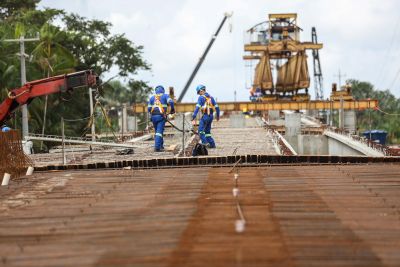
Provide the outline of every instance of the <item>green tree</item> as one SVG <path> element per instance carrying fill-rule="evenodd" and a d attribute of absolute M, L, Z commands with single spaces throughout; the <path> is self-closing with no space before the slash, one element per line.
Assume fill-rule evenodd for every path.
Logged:
<path fill-rule="evenodd" d="M 397 115 L 388 115 L 391 114 L 400 114 L 400 99 L 396 98 L 389 90 L 382 91 L 376 90 L 371 83 L 355 80 L 351 80 L 347 81 L 352 85 L 352 92 L 355 99 L 377 99 L 379 104 L 379 110 L 375 110 L 357 111 L 357 122 L 360 132 L 371 129 L 377 129 L 386 130 L 388 133 L 388 139 L 389 143 L 398 143 L 400 138 L 400 117 Z"/>
<path fill-rule="evenodd" d="M 78 59 L 79 62 L 76 68 L 79 70 L 89 69 L 93 69 L 100 75 L 105 72 L 109 71 L 113 67 L 117 67 L 119 76 L 125 77 L 137 74 L 137 70 L 149 70 L 149 65 L 142 58 L 142 46 L 137 46 L 122 34 L 111 35 L 110 31 L 111 25 L 110 23 L 97 20 L 89 20 L 78 15 L 74 14 L 69 14 L 62 17 L 65 24 L 64 30 L 69 33 L 65 45 Z"/>
<path fill-rule="evenodd" d="M 105 85 L 101 92 L 103 96 L 107 93 L 106 101 L 116 105 L 122 101 L 132 103 L 144 99 L 148 91 L 148 87 L 145 82 L 136 80 L 135 76 L 139 70 L 149 70 L 149 64 L 143 59 L 142 47 L 138 46 L 121 34 L 111 34 L 111 24 L 100 20 L 90 20 L 74 14 L 69 14 L 62 10 L 47 8 L 41 10 L 35 9 L 40 0 L 20 0 L 16 1 L 7 0 L 0 2 L 0 19 L 5 20 L 0 23 L 0 39 L 13 38 L 23 35 L 27 37 L 36 36 L 36 32 L 41 32 L 41 43 L 25 43 L 26 53 L 33 56 L 27 62 L 27 80 L 37 80 L 55 74 L 76 70 L 93 69 L 101 76 L 112 69 L 117 69 L 119 77 L 123 77 L 128 83 L 122 84 L 120 89 L 115 83 L 116 91 L 106 91 L 115 89 L 111 86 Z M 77 119 L 89 116 L 89 107 L 88 90 L 83 88 L 76 91 L 70 96 L 50 95 L 49 100 L 48 126 L 45 133 L 52 134 L 60 134 L 60 116 L 69 119 Z M 19 61 L 16 55 L 20 47 L 16 44 L 8 44 L 0 42 L 0 69 L 0 92 L 3 100 L 8 89 L 20 87 Z M 37 133 L 43 124 L 43 115 L 44 98 L 37 98 L 29 106 L 30 121 L 30 130 Z M 66 123 L 66 131 L 68 135 L 80 135 L 85 129 L 87 121 L 79 120 L 73 123 Z M 20 116 L 15 116 L 19 120 Z M 57 19 L 57 23 L 53 22 Z M 16 125 L 20 125 L 20 121 Z"/>
<path fill-rule="evenodd" d="M 149 87 L 146 83 L 142 81 L 130 80 L 126 85 L 121 83 L 118 79 L 107 83 L 104 87 L 101 93 L 106 105 L 111 106 L 116 106 L 122 103 L 126 103 L 130 105 L 137 103 L 142 103 L 147 101 L 147 95 L 151 92 L 152 88 Z"/>
<path fill-rule="evenodd" d="M 0 20 L 4 20 L 9 18 L 18 13 L 24 10 L 35 9 L 40 0 L 2 0 L 2 2 L 0 5 Z"/>
<path fill-rule="evenodd" d="M 32 54 L 35 60 L 38 64 L 40 68 L 43 72 L 43 76 L 50 77 L 56 74 L 72 72 L 75 65 L 75 59 L 73 55 L 64 46 L 60 44 L 60 40 L 64 39 L 66 38 L 62 35 L 66 35 L 66 33 L 62 31 L 57 27 L 52 25 L 49 23 L 45 23 L 40 30 L 40 42 L 33 51 Z M 46 125 L 48 102 L 49 96 L 46 94 L 43 109 L 42 132 L 40 133 L 45 134 Z M 54 96 L 50 96 L 53 101 L 50 103 L 58 103 L 54 100 Z M 51 123 L 50 126 L 58 125 L 56 123 Z"/>

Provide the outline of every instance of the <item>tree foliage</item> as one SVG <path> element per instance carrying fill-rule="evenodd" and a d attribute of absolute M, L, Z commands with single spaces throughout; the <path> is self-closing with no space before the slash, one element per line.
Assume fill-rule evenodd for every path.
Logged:
<path fill-rule="evenodd" d="M 4 20 L 9 18 L 22 11 L 31 9 L 35 9 L 37 4 L 41 1 L 39 0 L 2 0 L 2 2 L 0 6 L 0 20 Z"/>
<path fill-rule="evenodd" d="M 63 10 L 47 8 L 38 9 L 37 5 L 41 0 L 3 0 L 0 5 L 0 101 L 4 100 L 9 89 L 16 88 L 21 85 L 19 59 L 16 55 L 19 51 L 19 43 L 4 42 L 3 40 L 17 38 L 23 35 L 27 38 L 36 36 L 39 31 L 41 40 L 37 42 L 27 42 L 24 46 L 29 57 L 26 62 L 27 74 L 27 80 L 35 80 L 58 74 L 81 70 L 92 69 L 103 79 L 111 71 L 117 70 L 119 78 L 123 78 L 128 83 L 124 84 L 118 80 L 105 84 L 101 92 L 105 104 L 116 106 L 126 103 L 141 101 L 147 96 L 149 88 L 145 82 L 135 79 L 138 70 L 149 70 L 149 64 L 143 59 L 142 46 L 137 45 L 122 34 L 111 34 L 111 23 L 95 19 L 91 20 L 75 14 L 69 14 Z M 77 119 L 89 116 L 89 107 L 88 90 L 76 90 L 72 96 L 49 95 L 48 113 L 45 134 L 60 134 L 60 118 Z M 29 120 L 30 132 L 39 133 L 43 122 L 44 97 L 34 99 L 29 107 Z M 79 136 L 85 129 L 87 121 L 83 120 L 66 124 L 66 135 Z M 15 128 L 21 128 L 20 114 L 16 114 L 15 118 L 9 122 Z"/>
<path fill-rule="evenodd" d="M 357 112 L 357 122 L 360 132 L 371 129 L 375 129 L 386 130 L 388 133 L 388 139 L 389 143 L 398 143 L 400 140 L 400 116 L 394 114 L 400 114 L 400 99 L 397 98 L 388 90 L 383 91 L 375 89 L 372 83 L 355 80 L 350 80 L 348 81 L 352 86 L 352 90 L 353 94 L 356 99 L 377 99 L 378 101 L 380 110 L 369 110 Z M 394 115 L 387 115 L 392 114 Z"/>

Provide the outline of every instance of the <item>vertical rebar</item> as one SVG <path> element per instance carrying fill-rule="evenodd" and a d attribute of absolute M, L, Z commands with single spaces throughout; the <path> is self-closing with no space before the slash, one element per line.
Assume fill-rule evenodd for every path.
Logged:
<path fill-rule="evenodd" d="M 88 91 L 89 93 L 90 112 L 90 116 L 92 116 L 91 134 L 91 140 L 94 141 L 95 141 L 95 118 L 93 114 L 94 112 L 93 99 L 92 88 L 89 87 Z"/>
<path fill-rule="evenodd" d="M 182 116 L 182 155 L 185 156 L 185 113 L 183 113 Z"/>
<path fill-rule="evenodd" d="M 371 134 L 372 127 L 371 112 L 371 108 L 369 108 L 369 139 L 371 143 L 372 141 L 372 132 Z M 369 104 L 370 106 L 370 103 Z"/>
<path fill-rule="evenodd" d="M 65 139 L 64 124 L 64 120 L 62 116 L 61 118 L 61 122 L 62 138 L 62 151 L 63 165 L 67 164 L 66 163 L 65 150 Z"/>
<path fill-rule="evenodd" d="M 149 124 L 149 112 L 145 112 L 145 120 L 146 124 L 144 125 L 146 125 L 145 129 L 148 130 Z"/>

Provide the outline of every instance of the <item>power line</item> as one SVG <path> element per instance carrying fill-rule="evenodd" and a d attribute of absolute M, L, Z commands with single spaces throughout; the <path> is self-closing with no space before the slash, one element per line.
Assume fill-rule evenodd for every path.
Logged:
<path fill-rule="evenodd" d="M 387 59 L 389 56 L 393 46 L 395 38 L 397 35 L 398 30 L 400 22 L 400 16 L 399 16 L 395 25 L 395 29 L 394 29 L 392 37 L 390 43 L 389 47 L 386 51 L 385 55 L 383 58 L 382 68 L 380 70 L 378 78 L 379 84 L 382 84 L 386 77 L 386 73 L 388 73 L 384 71 L 386 68 L 388 60 Z"/>
<path fill-rule="evenodd" d="M 397 80 L 398 76 L 399 78 L 400 73 L 400 69 L 399 67 L 398 71 L 397 71 L 395 76 L 390 85 L 388 89 L 391 90 Z"/>
<path fill-rule="evenodd" d="M 389 113 L 382 110 L 378 107 L 377 107 L 374 109 L 386 115 L 393 116 L 400 116 L 400 114 L 398 113 Z"/>

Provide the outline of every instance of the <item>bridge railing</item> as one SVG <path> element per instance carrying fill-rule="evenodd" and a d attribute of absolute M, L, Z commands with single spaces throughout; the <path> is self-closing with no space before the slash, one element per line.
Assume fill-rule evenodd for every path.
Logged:
<path fill-rule="evenodd" d="M 345 136 L 355 141 L 362 143 L 371 148 L 382 153 L 386 156 L 400 156 L 400 152 L 389 147 L 388 146 L 377 143 L 371 140 L 361 136 L 352 134 L 348 131 L 340 128 L 333 127 L 329 127 L 325 129 L 327 130 Z"/>
<path fill-rule="evenodd" d="M 286 140 L 276 129 L 272 128 L 270 124 L 269 125 L 269 121 L 264 118 L 262 118 L 262 123 L 263 121 L 264 126 L 267 130 L 272 136 L 273 137 L 273 141 L 278 147 L 282 155 L 297 155 L 296 151 L 294 151 L 294 150 Z"/>

